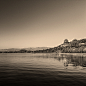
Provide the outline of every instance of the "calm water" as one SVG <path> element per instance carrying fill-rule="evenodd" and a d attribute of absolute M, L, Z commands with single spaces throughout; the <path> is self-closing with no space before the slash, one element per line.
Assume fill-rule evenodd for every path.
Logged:
<path fill-rule="evenodd" d="M 70 86 L 68 85 L 77 86 L 85 86 L 86 84 L 86 56 L 74 55 L 67 55 L 61 54 L 63 55 L 51 54 L 37 54 L 21 53 L 6 53 L 8 54 L 2 53 L 4 54 L 0 54 L 0 86 Z"/>

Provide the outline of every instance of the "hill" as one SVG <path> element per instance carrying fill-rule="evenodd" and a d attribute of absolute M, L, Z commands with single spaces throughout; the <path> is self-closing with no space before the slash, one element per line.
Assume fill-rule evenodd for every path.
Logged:
<path fill-rule="evenodd" d="M 63 44 L 60 45 L 53 48 L 46 47 L 42 47 L 28 48 L 24 48 L 20 49 L 16 48 L 5 49 L 1 49 L 0 52 L 1 53 L 55 53 L 53 52 L 60 53 L 86 53 L 86 39 L 81 39 L 79 40 L 75 39 L 69 42 L 66 38 L 63 43 Z"/>
<path fill-rule="evenodd" d="M 63 44 L 60 45 L 56 47 L 47 49 L 45 50 L 38 50 L 33 52 L 49 53 L 55 52 L 58 53 L 86 53 L 86 39 L 81 39 L 79 40 L 75 39 L 69 42 L 66 38 L 63 43 Z"/>

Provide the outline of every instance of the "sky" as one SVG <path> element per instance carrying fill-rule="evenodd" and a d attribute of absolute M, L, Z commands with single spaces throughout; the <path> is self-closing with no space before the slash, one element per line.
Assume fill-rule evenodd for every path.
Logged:
<path fill-rule="evenodd" d="M 64 39 L 68 39 L 70 41 L 74 39 L 81 39 L 86 38 L 86 0 L 0 0 L 0 49 L 11 48 L 20 48 L 37 47 L 55 47 L 63 43 L 64 41 Z"/>

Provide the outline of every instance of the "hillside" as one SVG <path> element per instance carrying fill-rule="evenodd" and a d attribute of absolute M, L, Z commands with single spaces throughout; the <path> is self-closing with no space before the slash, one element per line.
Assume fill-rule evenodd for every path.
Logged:
<path fill-rule="evenodd" d="M 56 52 L 57 53 L 86 53 L 86 39 L 81 39 L 79 40 L 75 39 L 69 42 L 67 39 L 65 39 L 63 44 L 60 45 L 56 47 L 47 49 L 45 50 L 33 51 L 35 52 L 48 53 Z"/>
<path fill-rule="evenodd" d="M 69 42 L 66 38 L 63 43 L 63 44 L 60 45 L 56 47 L 52 48 L 47 47 L 43 47 L 29 48 L 24 48 L 20 49 L 16 48 L 5 49 L 1 49 L 0 52 L 1 53 L 54 53 L 52 52 L 61 53 L 86 53 L 86 39 L 81 39 L 79 40 L 75 39 Z"/>

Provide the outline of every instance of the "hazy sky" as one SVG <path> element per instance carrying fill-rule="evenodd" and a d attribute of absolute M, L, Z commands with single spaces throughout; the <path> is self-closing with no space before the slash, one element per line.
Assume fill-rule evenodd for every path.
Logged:
<path fill-rule="evenodd" d="M 86 0 L 0 0 L 0 47 L 1 49 L 6 48 L 24 48 L 33 47 L 53 47 L 58 46 L 58 45 L 63 43 L 64 39 L 68 39 L 70 41 L 76 38 L 77 39 L 81 39 L 86 37 Z"/>

